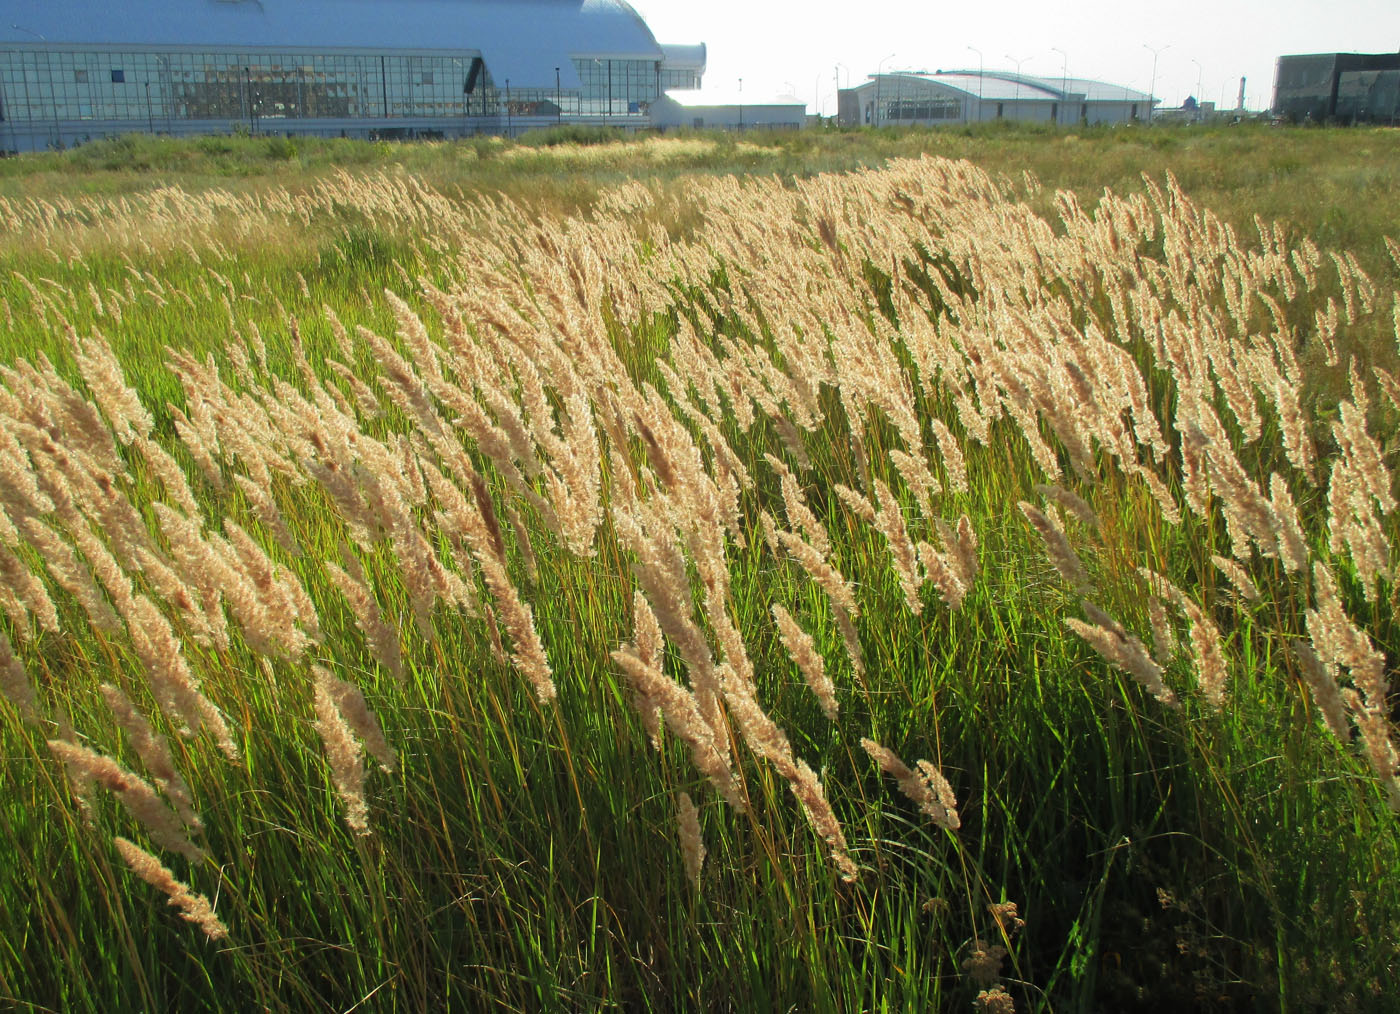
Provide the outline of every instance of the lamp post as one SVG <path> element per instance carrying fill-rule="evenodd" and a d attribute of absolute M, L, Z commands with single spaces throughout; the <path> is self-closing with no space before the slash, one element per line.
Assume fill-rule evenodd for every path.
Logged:
<path fill-rule="evenodd" d="M 162 77 L 158 78 L 161 92 L 163 111 L 167 136 L 173 135 L 170 101 L 170 94 L 173 90 L 173 77 L 168 58 L 157 55 L 156 59 L 162 70 Z"/>
<path fill-rule="evenodd" d="M 978 81 L 979 85 L 978 94 L 978 105 L 977 110 L 979 123 L 982 119 L 983 83 L 984 72 L 983 74 L 984 63 L 982 51 L 972 46 L 968 46 L 967 49 L 976 53 L 979 57 L 979 62 Z"/>
<path fill-rule="evenodd" d="M 1170 48 L 1170 44 L 1155 48 L 1143 43 L 1143 48 L 1152 52 L 1154 57 L 1152 73 L 1147 102 L 1147 123 L 1151 125 L 1154 102 L 1155 80 L 1159 54 Z"/>
<path fill-rule="evenodd" d="M 743 128 L 743 112 L 742 89 L 742 76 L 738 80 L 739 101 L 738 104 L 738 128 L 741 132 Z"/>
<path fill-rule="evenodd" d="M 1013 114 L 1016 119 L 1020 119 L 1019 112 L 1019 93 L 1021 82 L 1021 74 L 1020 69 L 1022 64 L 1031 58 L 1027 57 L 1018 59 L 1008 54 L 1004 57 L 1016 65 L 1016 84 L 1013 103 Z"/>
<path fill-rule="evenodd" d="M 882 118 L 881 114 L 880 99 L 882 66 L 885 61 L 892 58 L 896 53 L 893 52 L 881 58 L 877 63 L 877 68 L 875 94 L 875 111 L 873 126 L 879 127 Z"/>
<path fill-rule="evenodd" d="M 460 59 L 454 58 L 449 58 L 463 75 L 462 100 L 462 121 L 461 136 L 465 137 L 467 132 L 468 116 L 468 99 L 465 87 L 465 76 L 466 72 Z"/>
<path fill-rule="evenodd" d="M 1196 90 L 1194 96 L 1196 103 L 1196 119 L 1198 122 L 1202 118 L 1201 107 L 1201 92 L 1203 71 L 1200 63 L 1196 60 L 1192 59 L 1192 63 L 1196 66 L 1198 73 Z"/>
<path fill-rule="evenodd" d="M 507 138 L 512 137 L 513 131 L 512 114 L 510 96 L 510 85 L 509 78 L 504 78 L 505 90 L 505 101 L 507 120 Z"/>
<path fill-rule="evenodd" d="M 1062 58 L 1062 84 L 1060 101 L 1062 106 L 1067 105 L 1067 55 L 1065 51 L 1057 47 L 1052 47 L 1052 51 L 1060 54 Z M 1056 121 L 1058 125 L 1059 117 L 1057 117 Z"/>
<path fill-rule="evenodd" d="M 254 109 L 254 99 L 251 78 L 251 72 L 250 68 L 245 66 L 245 94 L 248 110 L 250 135 L 256 134 L 256 121 Z"/>
<path fill-rule="evenodd" d="M 555 68 L 556 82 L 556 124 L 562 123 L 562 96 L 560 78 L 560 69 L 557 65 Z"/>

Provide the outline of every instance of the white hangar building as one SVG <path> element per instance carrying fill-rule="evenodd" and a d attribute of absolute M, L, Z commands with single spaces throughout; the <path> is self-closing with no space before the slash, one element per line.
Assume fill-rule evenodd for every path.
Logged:
<path fill-rule="evenodd" d="M 245 130 L 255 133 L 389 138 L 452 137 L 484 132 L 509 133 L 562 123 L 636 127 L 649 125 L 652 106 L 667 90 L 699 89 L 706 62 L 705 45 L 661 45 L 626 0 L 144 0 L 140 3 L 82 0 L 7 0 L 0 22 L 0 151 L 32 151 L 133 131 L 180 135 Z"/>
<path fill-rule="evenodd" d="M 856 87 L 838 92 L 838 122 L 844 126 L 947 125 L 995 121 L 1002 119 L 1067 125 L 1128 122 L 1151 119 L 1150 111 L 1157 100 L 1146 93 L 1101 81 L 1067 77 L 1048 78 L 991 71 L 941 71 L 933 72 L 896 72 L 874 75 Z"/>

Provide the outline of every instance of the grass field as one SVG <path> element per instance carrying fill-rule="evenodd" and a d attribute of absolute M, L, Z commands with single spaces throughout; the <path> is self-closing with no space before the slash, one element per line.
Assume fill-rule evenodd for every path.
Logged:
<path fill-rule="evenodd" d="M 23 1010 L 1375 1010 L 1400 974 L 1400 763 L 1391 677 L 1399 652 L 1394 456 L 1400 408 L 1400 133 L 1244 128 L 1192 130 L 899 132 L 620 139 L 572 136 L 407 147 L 281 139 L 123 140 L 0 165 L 0 844 L 0 1004 Z"/>

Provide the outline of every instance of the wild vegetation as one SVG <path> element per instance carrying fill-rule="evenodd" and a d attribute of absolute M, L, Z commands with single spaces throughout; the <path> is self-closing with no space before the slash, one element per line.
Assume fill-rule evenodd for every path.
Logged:
<path fill-rule="evenodd" d="M 49 155 L 32 193 L 0 199 L 0 571 L 0 843 L 0 999 L 27 1010 L 815 1009 L 824 1010 L 1374 1009 L 1400 972 L 1400 759 L 1390 674 L 1400 654 L 1393 463 L 1400 406 L 1400 247 L 1354 206 L 1356 252 L 1265 214 L 1216 214 L 1160 163 L 1116 192 L 888 149 L 917 143 L 911 134 L 733 142 L 695 136 L 618 145 L 491 146 L 489 160 L 521 167 L 509 186 L 374 163 L 322 174 L 139 188 Z M 967 145 L 1081 145 L 1077 175 L 1159 135 L 986 135 Z M 784 171 L 736 173 L 723 159 L 780 161 Z M 862 142 L 869 168 L 821 164 Z M 480 159 L 448 144 L 404 158 Z M 1293 133 L 1381 146 L 1387 135 Z M 542 164 L 579 174 L 550 184 Z"/>

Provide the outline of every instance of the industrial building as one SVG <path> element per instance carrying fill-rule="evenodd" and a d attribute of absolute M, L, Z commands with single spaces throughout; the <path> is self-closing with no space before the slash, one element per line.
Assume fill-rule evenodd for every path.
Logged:
<path fill-rule="evenodd" d="M 1282 56 L 1277 60 L 1272 109 L 1273 114 L 1291 122 L 1342 123 L 1400 123 L 1400 53 L 1372 54 L 1328 53 Z"/>
<path fill-rule="evenodd" d="M 807 125 L 807 110 L 804 101 L 790 95 L 774 95 L 737 91 L 681 90 L 667 92 L 653 107 L 653 122 L 662 129 L 677 128 L 739 130 L 764 129 L 800 129 Z"/>
<path fill-rule="evenodd" d="M 1009 120 L 1067 125 L 1129 122 L 1148 119 L 1157 100 L 1143 92 L 1095 80 L 1067 77 L 1045 78 L 1007 72 L 971 70 L 938 71 L 934 72 L 895 72 L 874 75 L 856 87 L 838 91 L 838 123 L 845 125 L 950 125 Z"/>
<path fill-rule="evenodd" d="M 637 127 L 650 125 L 652 106 L 665 91 L 700 88 L 706 60 L 705 45 L 661 45 L 626 0 L 145 0 L 140 4 L 93 3 L 88 0 L 8 0 L 0 24 L 0 150 L 38 151 L 133 131 L 182 135 L 217 132 L 393 138 L 454 137 L 484 132 L 509 134 L 562 123 Z"/>

